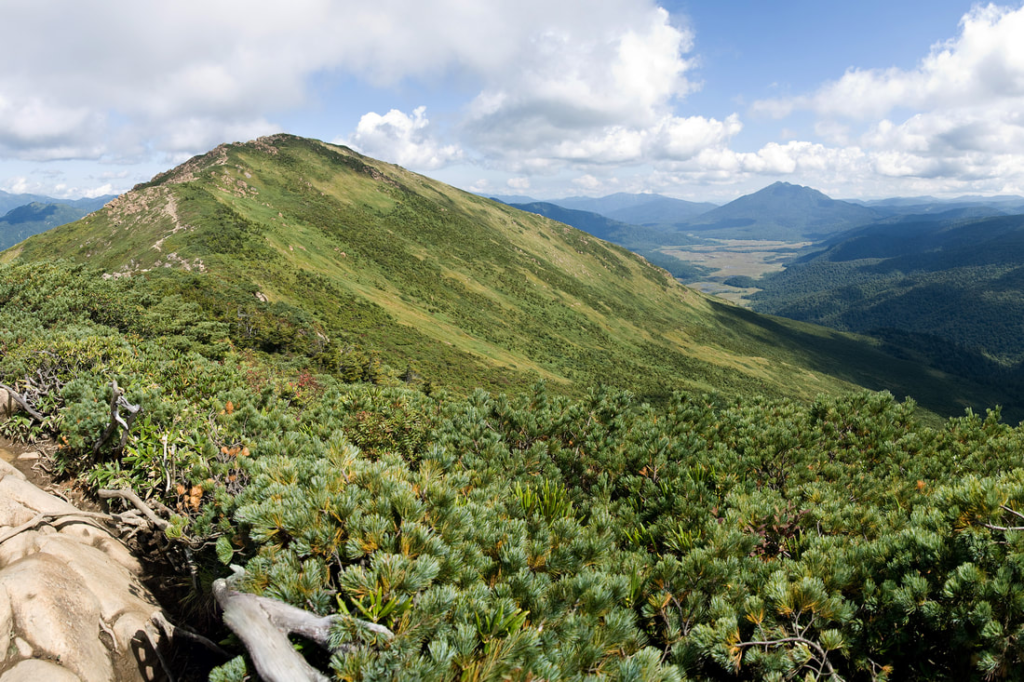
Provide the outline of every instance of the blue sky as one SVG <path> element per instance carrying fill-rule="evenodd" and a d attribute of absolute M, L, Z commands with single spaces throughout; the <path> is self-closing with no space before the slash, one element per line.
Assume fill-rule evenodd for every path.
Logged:
<path fill-rule="evenodd" d="M 779 180 L 812 186 L 840 198 L 925 195 L 1024 194 L 1024 13 L 1021 4 L 976 5 L 948 0 L 844 3 L 812 2 L 593 0 L 380 0 L 371 4 L 340 0 L 177 2 L 160 5 L 117 0 L 71 4 L 48 0 L 7 0 L 0 4 L 0 25 L 11 28 L 0 48 L 0 190 L 74 197 L 119 192 L 217 144 L 282 131 L 344 144 L 472 191 L 545 197 L 651 191 L 687 199 L 724 202 Z"/>

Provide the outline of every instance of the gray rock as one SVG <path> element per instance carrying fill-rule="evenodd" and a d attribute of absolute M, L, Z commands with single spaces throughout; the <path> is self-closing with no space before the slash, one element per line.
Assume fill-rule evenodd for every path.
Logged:
<path fill-rule="evenodd" d="M 38 554 L 21 560 L 5 568 L 0 575 L 0 581 L 10 600 L 15 628 L 22 633 L 36 651 L 44 653 L 48 658 L 59 660 L 85 682 L 107 682 L 113 678 L 113 668 L 106 648 L 100 639 L 100 604 L 89 588 L 74 571 L 70 571 L 57 559 L 45 554 Z"/>
<path fill-rule="evenodd" d="M 0 590 L 0 665 L 6 659 L 13 635 L 13 614 L 6 593 Z"/>
<path fill-rule="evenodd" d="M 30 644 L 21 637 L 17 637 L 15 640 L 15 645 L 19 657 L 25 659 L 31 658 L 34 656 L 34 652 Z"/>

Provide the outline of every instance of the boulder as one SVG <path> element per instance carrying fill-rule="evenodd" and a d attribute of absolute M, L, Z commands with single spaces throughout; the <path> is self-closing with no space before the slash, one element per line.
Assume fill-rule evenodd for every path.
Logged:
<path fill-rule="evenodd" d="M 141 566 L 119 539 L 78 515 L 75 507 L 35 487 L 8 463 L 0 461 L 0 682 L 66 682 L 150 682 L 165 678 L 154 646 L 164 646 L 163 634 L 150 620 L 161 608 L 139 580 Z M 37 518 L 41 514 L 50 515 L 46 521 L 9 537 L 9 531 Z"/>

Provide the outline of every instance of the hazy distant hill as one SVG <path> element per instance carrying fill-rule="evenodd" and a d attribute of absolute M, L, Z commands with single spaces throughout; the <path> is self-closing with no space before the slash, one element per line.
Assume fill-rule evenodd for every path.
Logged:
<path fill-rule="evenodd" d="M 709 391 L 728 396 L 763 394 L 806 398 L 849 390 L 855 384 L 917 397 L 924 406 L 951 415 L 967 404 L 985 406 L 996 400 L 979 386 L 952 382 L 918 364 L 894 359 L 859 338 L 738 309 L 686 288 L 641 258 L 569 226 L 484 199 L 338 146 L 281 135 L 244 144 L 223 145 L 134 189 L 87 218 L 33 237 L 5 254 L 3 260 L 35 261 L 64 256 L 120 276 L 143 276 L 228 323 L 236 346 L 311 355 L 340 372 L 373 373 L 373 358 L 460 391 L 477 386 L 520 391 L 540 378 L 560 392 L 576 393 L 598 383 L 626 387 L 647 399 L 661 400 L 674 390 Z"/>
<path fill-rule="evenodd" d="M 782 182 L 777 182 L 759 191 L 745 196 L 689 220 L 682 228 L 700 235 L 721 238 L 783 240 L 791 241 L 818 240 L 831 234 L 874 222 L 884 217 L 879 211 L 847 202 L 834 200 L 814 189 Z"/>
<path fill-rule="evenodd" d="M 31 236 L 62 225 L 79 219 L 96 209 L 75 207 L 59 203 L 41 203 L 35 202 L 13 208 L 0 218 L 0 250 L 5 249 Z"/>
<path fill-rule="evenodd" d="M 988 215 L 1011 214 L 1024 212 L 1024 197 L 1010 195 L 989 197 L 975 196 L 966 196 L 950 199 L 940 199 L 928 196 L 914 197 L 899 197 L 876 200 L 860 200 L 852 199 L 847 201 L 895 215 L 904 215 L 942 213 L 954 210 L 974 209 L 979 216 L 983 213 Z"/>
<path fill-rule="evenodd" d="M 60 204 L 82 210 L 86 213 L 97 210 L 115 197 L 114 195 L 106 195 L 94 198 L 85 198 L 72 200 L 55 198 L 41 195 L 29 194 L 12 194 L 0 190 L 0 215 L 5 214 L 15 208 L 33 203 L 48 204 Z"/>
<path fill-rule="evenodd" d="M 522 204 L 535 203 L 541 200 L 539 200 L 525 195 L 507 195 L 485 194 L 478 195 L 508 204 Z"/>
<path fill-rule="evenodd" d="M 521 210 L 538 214 L 575 227 L 596 237 L 622 245 L 636 242 L 642 239 L 641 235 L 651 233 L 651 230 L 612 219 L 598 213 L 589 211 L 569 209 L 549 202 L 532 202 L 528 203 L 510 203 L 509 205 Z"/>
<path fill-rule="evenodd" d="M 636 194 L 619 193 L 599 198 L 577 197 L 550 200 L 549 202 L 563 207 L 597 213 L 618 221 L 637 225 L 652 226 L 660 225 L 667 226 L 676 225 L 693 217 L 717 208 L 716 204 L 704 202 L 693 202 L 671 198 L 655 194 Z"/>

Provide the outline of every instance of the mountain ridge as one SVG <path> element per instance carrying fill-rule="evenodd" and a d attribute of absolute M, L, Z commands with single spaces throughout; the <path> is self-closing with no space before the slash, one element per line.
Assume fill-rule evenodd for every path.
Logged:
<path fill-rule="evenodd" d="M 457 389 L 518 390 L 542 378 L 566 392 L 577 393 L 599 383 L 629 388 L 648 400 L 662 400 L 675 389 L 732 396 L 763 394 L 808 399 L 819 393 L 842 393 L 862 386 L 918 396 L 922 405 L 949 414 L 984 401 L 982 395 L 969 386 L 950 387 L 941 376 L 879 352 L 872 342 L 810 326 L 752 314 L 685 288 L 641 257 L 564 224 L 487 200 L 339 146 L 283 134 L 254 141 L 220 146 L 144 183 L 82 220 L 36 236 L 3 254 L 2 260 L 28 262 L 59 256 L 100 268 L 109 277 L 138 276 L 150 278 L 169 293 L 202 306 L 232 326 L 232 343 L 268 352 L 293 352 L 343 376 L 373 377 L 383 363 L 405 376 L 427 377 Z"/>

